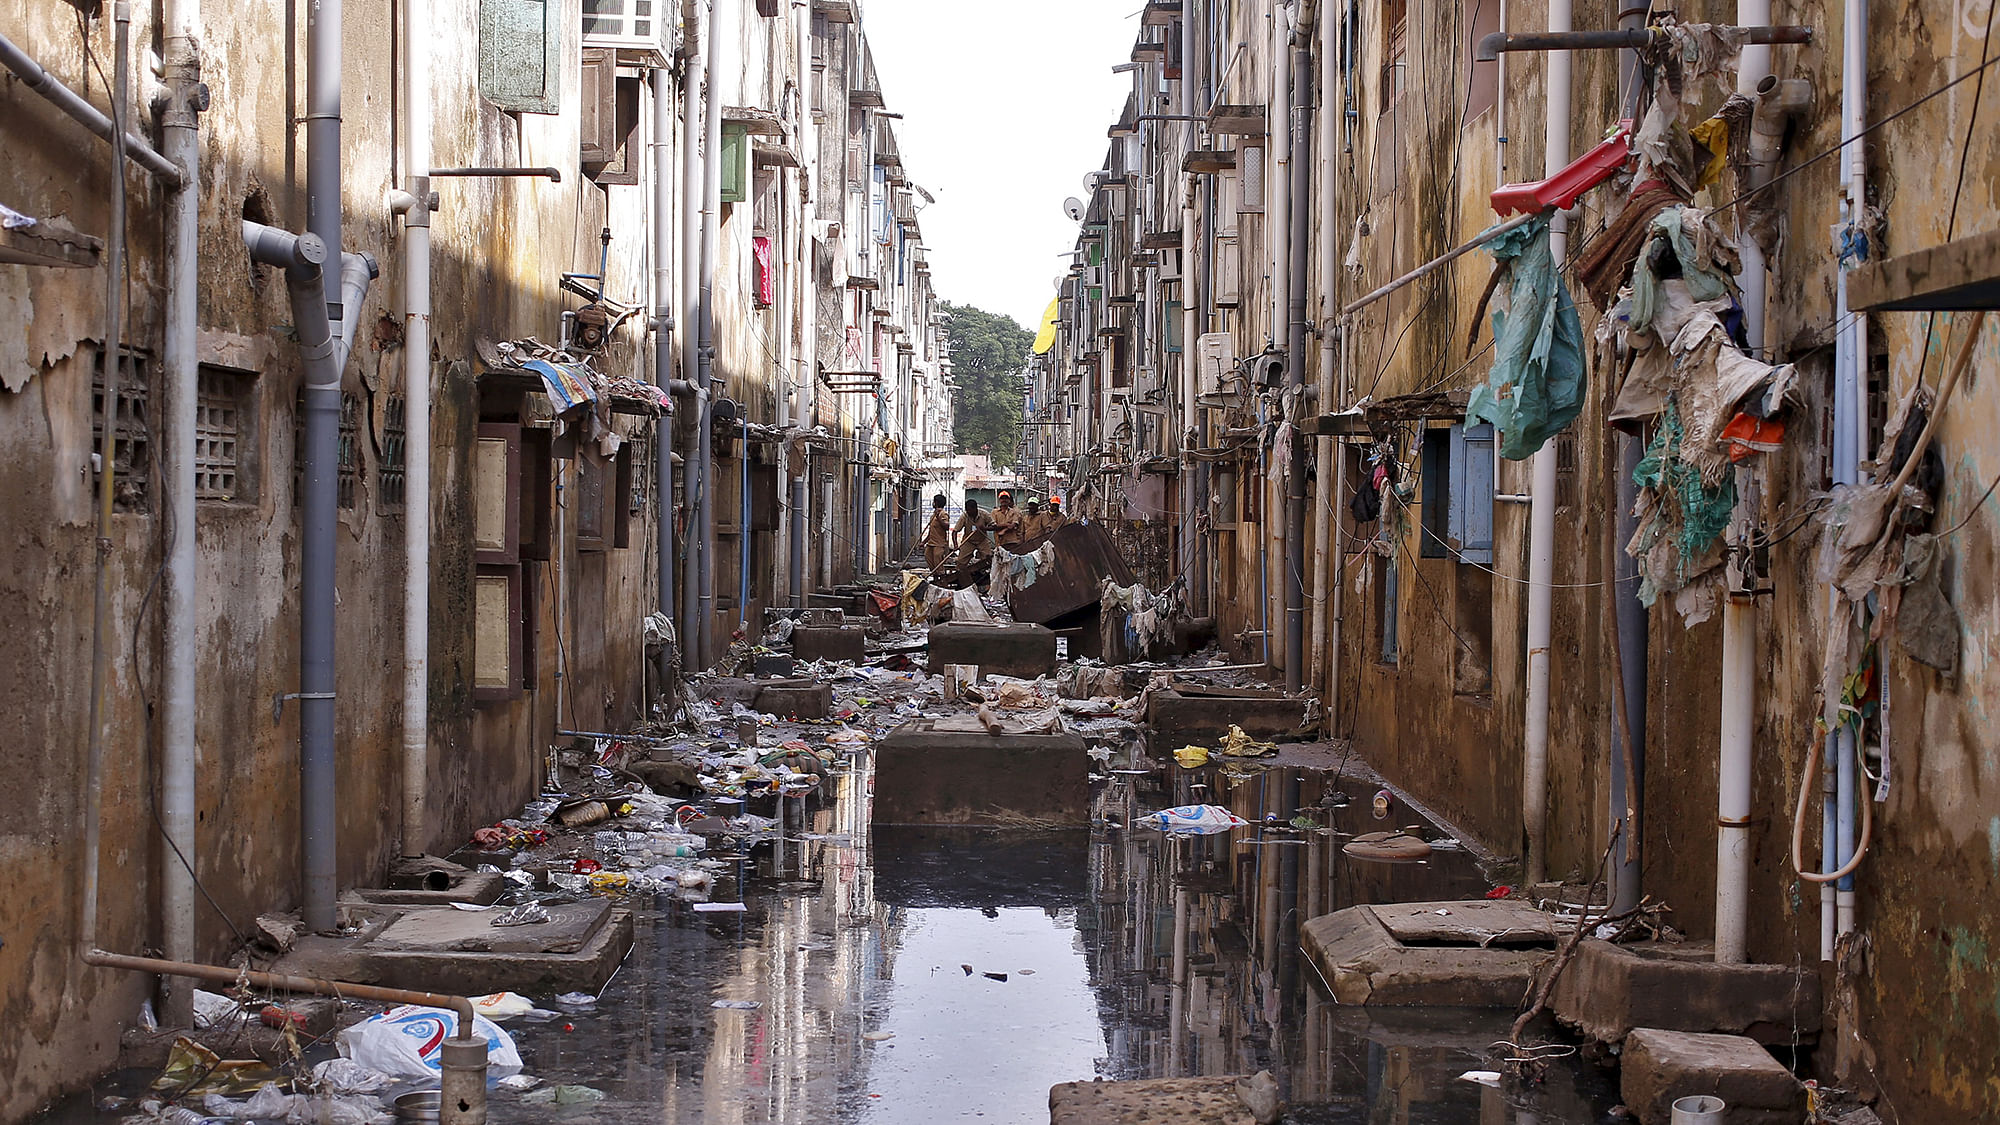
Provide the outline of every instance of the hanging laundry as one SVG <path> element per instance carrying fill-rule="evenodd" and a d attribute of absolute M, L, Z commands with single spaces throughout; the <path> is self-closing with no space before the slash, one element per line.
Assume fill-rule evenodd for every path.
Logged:
<path fill-rule="evenodd" d="M 1550 248 L 1548 216 L 1541 216 L 1490 241 L 1486 247 L 1498 263 L 1493 315 L 1494 357 L 1488 381 L 1471 391 L 1466 422 L 1490 421 L 1501 433 L 1500 455 L 1516 461 L 1528 457 L 1571 422 L 1582 408 L 1584 395 L 1583 333 L 1573 298 L 1555 268 Z"/>

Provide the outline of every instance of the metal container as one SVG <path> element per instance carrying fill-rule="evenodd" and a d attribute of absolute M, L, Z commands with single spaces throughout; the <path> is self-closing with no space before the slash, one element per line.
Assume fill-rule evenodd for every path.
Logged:
<path fill-rule="evenodd" d="M 435 1125 L 439 1120 L 441 1095 L 438 1090 L 411 1092 L 394 1098 L 393 1107 L 397 1121 L 406 1125 Z"/>

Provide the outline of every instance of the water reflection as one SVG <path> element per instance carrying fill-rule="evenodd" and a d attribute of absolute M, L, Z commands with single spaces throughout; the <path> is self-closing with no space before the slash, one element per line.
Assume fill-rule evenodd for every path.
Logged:
<path fill-rule="evenodd" d="M 610 1100 L 572 1110 L 506 1105 L 505 1119 L 899 1125 L 937 1120 L 1046 1121 L 1047 1087 L 1059 1081 L 1247 1073 L 1268 1068 L 1278 1075 L 1297 1122 L 1583 1122 L 1600 1120 L 1613 1099 L 1605 1082 L 1587 1067 L 1554 1070 L 1540 1087 L 1502 1092 L 1458 1080 L 1508 1028 L 1509 1013 L 1352 1008 L 1331 1003 L 1296 950 L 1298 922 L 1354 902 L 1477 896 L 1488 883 L 1464 852 L 1440 851 L 1423 864 L 1359 863 L 1340 855 L 1341 835 L 1286 826 L 1298 814 L 1343 833 L 1381 827 L 1368 816 L 1369 788 L 1331 774 L 1276 769 L 1207 791 L 1170 789 L 1160 775 L 1115 775 L 1094 797 L 1100 819 L 1119 826 L 1149 809 L 1211 799 L 1254 823 L 1226 836 L 1174 839 L 1149 830 L 1041 833 L 866 828 L 869 777 L 863 766 L 832 780 L 825 804 L 789 809 L 787 842 L 745 863 L 745 914 L 700 916 L 669 900 L 644 913 L 639 946 L 592 1015 L 519 1030 L 530 1073 L 602 1088 Z"/>

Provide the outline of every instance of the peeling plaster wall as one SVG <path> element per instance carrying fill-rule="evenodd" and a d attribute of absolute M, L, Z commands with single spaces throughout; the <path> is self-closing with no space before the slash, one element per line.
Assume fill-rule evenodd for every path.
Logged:
<path fill-rule="evenodd" d="M 581 558 L 569 543 L 546 569 L 540 688 L 507 705 L 472 703 L 471 546 L 459 514 L 470 509 L 469 441 L 482 410 L 477 342 L 559 334 L 561 271 L 596 272 L 599 229 L 613 228 L 608 292 L 624 301 L 644 299 L 651 286 L 643 225 L 649 186 L 602 189 L 577 175 L 576 53 L 566 50 L 559 117 L 502 114 L 479 98 L 473 8 L 435 8 L 436 160 L 439 165 L 557 165 L 565 180 L 439 180 L 434 232 L 434 540 L 431 635 L 432 811 L 419 846 L 446 851 L 476 826 L 511 812 L 538 787 L 543 753 L 560 724 L 613 729 L 640 716 L 643 676 L 639 621 L 653 601 L 650 513 L 635 517 L 631 548 Z M 273 719 L 272 698 L 297 687 L 297 521 L 292 494 L 294 402 L 300 378 L 281 279 L 248 263 L 237 228 L 245 213 L 296 230 L 305 218 L 302 115 L 305 26 L 277 8 L 208 10 L 203 75 L 214 101 L 201 123 L 201 360 L 254 370 L 255 501 L 200 504 L 197 526 L 197 870 L 206 889 L 239 928 L 259 912 L 296 906 L 298 877 L 296 707 Z M 0 1018 L 25 1032 L 0 1041 L 0 1120 L 15 1121 L 113 1062 L 119 1034 L 151 987 L 143 978 L 84 969 L 76 955 L 93 556 L 90 373 L 103 323 L 104 271 L 0 268 L 0 429 L 8 449 L 0 604 L 28 626 L 10 653 L 0 703 L 18 734 L 0 754 L 15 784 L 0 838 L 0 875 L 9 887 L 0 957 Z M 379 446 L 387 397 L 403 391 L 401 231 L 381 200 L 408 173 L 398 163 L 392 5 L 358 0 L 346 6 L 344 210 L 348 248 L 375 254 L 384 272 L 368 296 L 343 385 L 361 401 L 354 508 L 342 510 L 337 562 L 339 884 L 369 883 L 398 852 L 403 553 L 401 509 L 384 501 Z M 101 945 L 129 952 L 157 946 L 157 874 L 167 860 L 150 816 L 160 753 L 147 707 L 158 708 L 161 503 L 157 474 L 152 512 L 117 515 L 112 528 L 112 679 L 108 692 Z M 0 179 L 8 205 L 104 234 L 110 150 L 9 78 L 0 89 L 13 157 Z M 153 359 L 161 346 L 162 196 L 140 175 L 132 175 L 130 345 Z M 101 83 L 86 74 L 72 10 L 21 4 L 8 33 L 61 79 L 103 105 Z M 643 316 L 621 330 L 604 368 L 650 378 Z M 235 940 L 206 904 L 197 919 L 199 954 L 219 959 Z M 110 28 L 97 25 L 91 51 L 108 68 Z M 154 34 L 142 5 L 132 39 L 140 54 Z M 568 693 L 559 723 L 553 677 L 561 666 Z M 569 0 L 563 26 L 576 28 L 580 7 Z"/>

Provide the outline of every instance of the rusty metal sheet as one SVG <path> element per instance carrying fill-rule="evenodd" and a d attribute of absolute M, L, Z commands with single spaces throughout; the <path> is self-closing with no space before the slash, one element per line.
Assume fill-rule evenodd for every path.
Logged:
<path fill-rule="evenodd" d="M 1008 604 L 1016 621 L 1047 624 L 1063 616 L 1098 604 L 1101 580 L 1108 577 L 1121 586 L 1131 585 L 1135 579 L 1103 524 L 1094 522 L 1070 522 L 1045 538 L 1055 553 L 1051 564 L 1041 570 L 1034 585 L 1013 591 Z"/>

